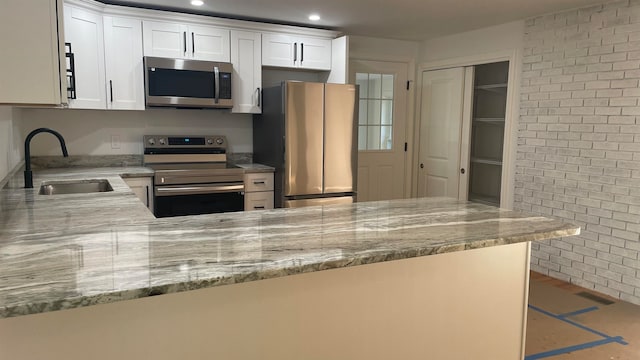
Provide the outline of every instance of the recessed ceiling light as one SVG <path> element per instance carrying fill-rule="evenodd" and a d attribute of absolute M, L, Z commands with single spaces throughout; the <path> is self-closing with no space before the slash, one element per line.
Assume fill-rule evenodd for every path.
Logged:
<path fill-rule="evenodd" d="M 309 16 L 309 20 L 313 21 L 317 21 L 320 20 L 320 16 L 316 14 L 313 14 Z"/>
<path fill-rule="evenodd" d="M 192 0 L 191 3 L 192 5 L 197 6 L 201 6 L 205 3 L 201 0 Z"/>

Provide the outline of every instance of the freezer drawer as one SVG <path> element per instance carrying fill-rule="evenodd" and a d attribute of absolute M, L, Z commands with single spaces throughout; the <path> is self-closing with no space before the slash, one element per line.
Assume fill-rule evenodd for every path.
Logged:
<path fill-rule="evenodd" d="M 326 205 L 345 204 L 349 204 L 354 202 L 354 196 L 346 196 L 344 197 L 332 197 L 318 198 L 308 199 L 286 200 L 283 203 L 283 208 L 297 208 L 301 207 Z"/>

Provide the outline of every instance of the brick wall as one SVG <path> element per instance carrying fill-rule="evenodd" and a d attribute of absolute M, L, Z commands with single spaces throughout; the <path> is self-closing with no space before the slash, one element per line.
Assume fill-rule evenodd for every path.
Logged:
<path fill-rule="evenodd" d="M 582 226 L 582 235 L 533 244 L 531 269 L 640 305 L 640 128 L 640 0 L 625 0 L 534 18 L 526 21 L 516 167 L 515 208 L 562 218 Z"/>

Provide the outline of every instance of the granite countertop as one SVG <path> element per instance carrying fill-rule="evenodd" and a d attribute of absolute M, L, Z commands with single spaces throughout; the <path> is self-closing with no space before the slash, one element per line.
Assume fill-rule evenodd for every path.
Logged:
<path fill-rule="evenodd" d="M 273 167 L 265 165 L 254 163 L 235 163 L 235 165 L 245 170 L 245 172 L 255 173 L 268 172 L 274 172 L 275 170 Z"/>
<path fill-rule="evenodd" d="M 72 169 L 49 169 L 34 172 L 34 189 L 23 189 L 21 173 L 15 175 L 0 194 L 0 318 L 40 313 L 157 295 L 343 267 L 513 243 L 546 239 L 579 234 L 579 227 L 548 218 L 498 209 L 493 207 L 443 198 L 410 199 L 303 208 L 217 214 L 155 219 L 124 182 L 120 176 L 150 176 L 149 170 L 141 167 Z M 47 179 L 108 179 L 115 191 L 102 193 L 46 196 L 37 194 L 38 185 Z"/>

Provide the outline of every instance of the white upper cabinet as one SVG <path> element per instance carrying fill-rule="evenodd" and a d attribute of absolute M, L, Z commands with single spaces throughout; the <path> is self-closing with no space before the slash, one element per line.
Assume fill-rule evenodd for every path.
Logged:
<path fill-rule="evenodd" d="M 204 26 L 195 26 L 189 25 L 187 31 L 191 38 L 190 44 L 193 59 L 200 60 L 205 60 L 226 62 L 230 62 L 230 30 Z"/>
<path fill-rule="evenodd" d="M 22 104 L 59 105 L 66 101 L 66 83 L 61 76 L 61 66 L 64 67 L 64 55 L 63 40 L 58 38 L 58 20 L 62 21 L 62 15 L 58 16 L 57 6 L 61 6 L 61 0 L 2 0 L 0 15 L 0 46 L 3 50 L 0 60 L 0 104 Z"/>
<path fill-rule="evenodd" d="M 230 30 L 215 27 L 185 24 L 163 22 L 147 21 L 143 21 L 144 56 L 150 56 L 226 62 L 230 62 Z"/>
<path fill-rule="evenodd" d="M 103 36 L 103 25 L 102 14 L 65 4 L 64 8 L 65 42 L 70 43 L 74 61 L 75 87 L 75 99 L 69 98 L 69 108 L 98 109 L 106 109 L 104 49 Z"/>
<path fill-rule="evenodd" d="M 107 105 L 107 109 L 130 110 L 144 110 L 143 61 L 142 36 L 142 24 L 141 20 L 104 16 L 104 29 Z"/>
<path fill-rule="evenodd" d="M 262 37 L 262 65 L 267 66 L 310 69 L 315 70 L 331 70 L 332 56 L 331 57 L 332 45 L 331 40 L 316 38 L 281 34 L 265 33 Z"/>
<path fill-rule="evenodd" d="M 261 113 L 261 85 L 262 81 L 261 56 L 261 33 L 231 30 L 231 61 L 234 71 L 233 70 L 232 88 L 234 105 L 232 109 L 232 113 Z"/>

